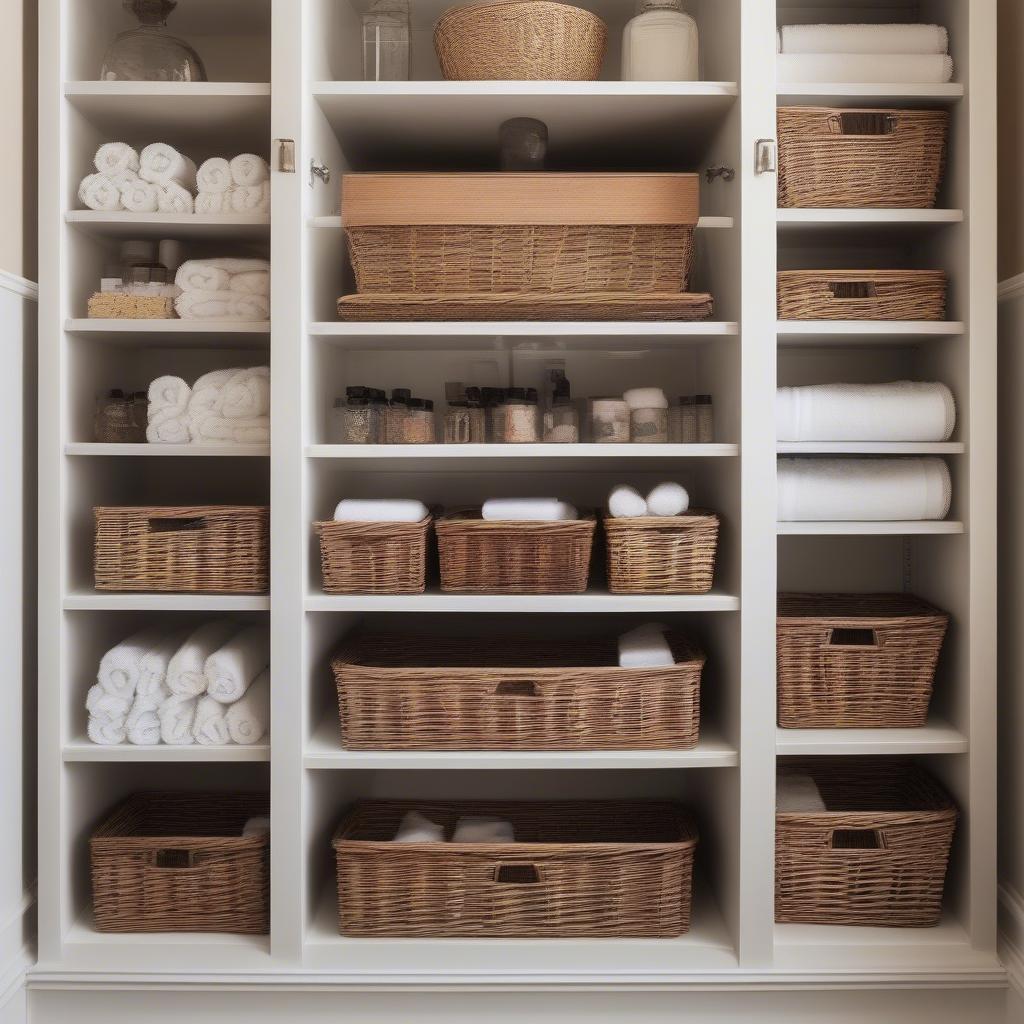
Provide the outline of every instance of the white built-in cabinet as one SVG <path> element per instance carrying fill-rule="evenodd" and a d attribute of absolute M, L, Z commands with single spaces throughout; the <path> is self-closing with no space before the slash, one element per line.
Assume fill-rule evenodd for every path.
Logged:
<path fill-rule="evenodd" d="M 995 0 L 792 0 L 688 0 L 701 32 L 703 82 L 619 83 L 620 30 L 633 12 L 632 0 L 579 0 L 605 18 L 611 33 L 602 82 L 442 82 L 430 31 L 446 0 L 413 0 L 413 81 L 381 84 L 360 81 L 359 0 L 182 0 L 170 26 L 202 52 L 211 81 L 202 85 L 95 82 L 104 46 L 129 20 L 119 0 L 40 0 L 39 977 L 285 975 L 300 983 L 598 984 L 865 983 L 1000 984 L 995 947 Z M 549 124 L 552 160 L 572 169 L 691 170 L 703 175 L 695 287 L 714 293 L 715 319 L 705 323 L 338 323 L 334 301 L 353 286 L 339 214 L 339 178 L 348 171 L 489 167 L 495 158 L 497 124 L 512 115 L 538 116 Z M 673 797 L 695 807 L 701 830 L 692 931 L 672 940 L 354 940 L 337 934 L 331 831 L 351 799 L 386 797 Z M 362 622 L 385 628 L 615 632 L 641 616 L 668 620 L 695 634 L 708 652 L 700 744 L 690 752 L 371 753 L 342 750 L 328 659 L 339 639 Z M 596 506 L 613 482 L 651 483 L 675 477 L 724 518 L 716 585 L 708 596 L 465 597 L 434 592 L 396 598 L 323 595 L 312 521 L 327 518 L 340 495 L 409 495 L 453 505 L 498 494 L 548 493 Z M 773 812 L 776 759 L 799 753 L 916 755 L 947 784 L 961 808 L 941 925 L 925 930 L 774 925 Z M 273 798 L 271 935 L 101 935 L 91 928 L 88 834 L 117 799 L 138 788 L 266 788 Z M 775 524 L 774 388 L 780 383 L 943 379 L 955 391 L 960 421 L 951 444 L 897 446 L 946 456 L 955 493 L 949 521 L 917 524 Z M 708 446 L 342 447 L 327 443 L 327 410 L 348 383 L 408 386 L 442 404 L 445 379 L 465 379 L 479 359 L 495 361 L 510 382 L 532 385 L 549 359 L 562 360 L 577 395 L 658 381 L 675 394 L 714 393 L 717 442 Z M 775 595 L 778 590 L 911 590 L 953 614 L 929 725 L 917 731 L 778 731 L 774 722 Z M 103 650 L 144 621 L 181 621 L 227 611 L 269 625 L 272 635 L 273 725 L 267 744 L 250 748 L 95 747 L 86 740 L 83 700 Z M 935 211 L 776 210 L 776 175 L 755 172 L 755 141 L 774 138 L 776 102 L 947 107 L 952 113 L 949 170 Z M 98 594 L 92 590 L 92 506 L 96 504 L 269 503 L 272 511 L 272 588 L 270 597 Z M 85 302 L 118 238 L 180 236 L 196 254 L 225 255 L 262 247 L 274 262 L 270 325 L 88 321 Z M 141 386 L 170 367 L 184 376 L 271 360 L 273 435 L 269 450 L 97 445 L 90 434 L 94 396 L 110 386 Z M 270 220 L 80 212 L 75 190 L 100 141 L 170 142 L 197 159 L 251 149 L 272 159 L 273 202 Z M 938 21 L 950 29 L 957 84 L 938 86 L 779 86 L 775 82 L 775 24 L 796 21 Z M 942 267 L 951 277 L 950 323 L 777 323 L 775 269 L 820 266 Z M 734 168 L 734 180 L 703 178 L 712 167 Z M 283 140 L 294 141 L 294 170 L 285 170 Z M 309 173 L 312 160 L 330 168 L 329 184 Z"/>

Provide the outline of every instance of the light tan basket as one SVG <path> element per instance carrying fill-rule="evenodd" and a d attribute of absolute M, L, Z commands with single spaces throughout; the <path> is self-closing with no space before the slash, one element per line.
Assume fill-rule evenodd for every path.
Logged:
<path fill-rule="evenodd" d="M 703 594 L 712 590 L 720 519 L 714 512 L 695 509 L 674 517 L 651 516 L 624 518 L 603 517 L 603 525 L 606 537 L 608 588 L 611 593 L 654 593 Z"/>
<path fill-rule="evenodd" d="M 919 270 L 793 270 L 778 272 L 778 318 L 788 320 L 907 320 L 938 321 L 946 319 L 947 278 L 943 271 Z"/>
<path fill-rule="evenodd" d="M 435 26 L 434 43 L 444 79 L 453 80 L 595 80 L 599 77 L 607 43 L 607 29 L 603 21 L 591 12 L 565 4 L 535 0 L 505 0 L 497 3 L 472 4 L 447 10 Z"/>
<path fill-rule="evenodd" d="M 112 319 L 172 319 L 176 317 L 173 298 L 162 296 L 149 296 L 98 292 L 89 297 L 87 304 L 87 318 Z"/>
<path fill-rule="evenodd" d="M 377 523 L 327 521 L 314 524 L 320 539 L 322 577 L 324 593 L 374 593 L 381 594 L 420 593 L 425 590 L 427 562 L 427 545 L 434 516 L 429 515 L 417 523 L 384 522 Z"/>

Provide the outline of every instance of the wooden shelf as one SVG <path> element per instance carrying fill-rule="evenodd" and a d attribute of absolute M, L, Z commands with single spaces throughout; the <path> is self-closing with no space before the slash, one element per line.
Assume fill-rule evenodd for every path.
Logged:
<path fill-rule="evenodd" d="M 872 343 L 896 345 L 964 335 L 965 323 L 958 321 L 869 321 L 779 320 L 775 326 L 780 345 L 818 345 L 823 344 Z"/>
<path fill-rule="evenodd" d="M 62 603 L 64 610 L 124 610 L 147 611 L 190 611 L 216 613 L 238 611 L 265 611 L 270 609 L 270 598 L 265 596 L 193 594 L 162 594 L 150 593 L 130 594 L 83 592 L 73 592 L 65 597 Z"/>
<path fill-rule="evenodd" d="M 964 95 L 964 85 L 957 83 L 789 83 L 782 82 L 777 85 L 777 101 L 779 105 L 870 106 L 886 107 L 899 106 L 910 108 L 952 104 L 960 101 Z"/>
<path fill-rule="evenodd" d="M 270 220 L 267 214 L 190 214 L 107 212 L 88 210 L 75 210 L 65 213 L 65 222 L 79 229 L 98 236 L 114 238 L 143 238 L 160 239 L 170 236 L 183 239 L 230 241 L 268 240 L 270 232 Z"/>
<path fill-rule="evenodd" d="M 125 744 L 107 746 L 92 743 L 87 737 L 81 736 L 64 745 L 61 758 L 66 762 L 118 762 L 151 763 L 155 762 L 192 763 L 235 762 L 268 762 L 270 758 L 270 744 L 234 745 L 172 745 L 164 744 L 149 746 Z"/>
<path fill-rule="evenodd" d="M 915 754 L 959 754 L 968 752 L 968 741 L 965 735 L 941 719 L 933 718 L 921 729 L 776 729 L 776 750 L 779 755 L 890 755 Z"/>
<path fill-rule="evenodd" d="M 777 442 L 777 454 L 829 454 L 898 455 L 929 454 L 934 455 L 963 454 L 967 447 L 961 442 L 815 442 Z"/>
<path fill-rule="evenodd" d="M 266 457 L 270 456 L 270 446 L 259 444 L 181 444 L 73 442 L 65 445 L 65 454 L 72 456 L 133 457 L 181 457 L 185 458 Z"/>
<path fill-rule="evenodd" d="M 778 535 L 832 535 L 836 536 L 853 535 L 892 535 L 896 536 L 960 534 L 964 533 L 964 526 L 962 522 L 946 520 L 938 521 L 818 522 L 813 521 L 797 522 L 778 522 L 777 527 Z"/>
<path fill-rule="evenodd" d="M 541 444 L 486 444 L 362 445 L 322 444 L 306 446 L 306 454 L 308 458 L 357 461 L 424 460 L 453 460 L 459 462 L 469 461 L 484 464 L 491 460 L 548 460 L 562 462 L 573 459 L 586 464 L 594 460 L 712 458 L 735 457 L 739 454 L 738 444 L 601 444 L 597 443 Z"/>

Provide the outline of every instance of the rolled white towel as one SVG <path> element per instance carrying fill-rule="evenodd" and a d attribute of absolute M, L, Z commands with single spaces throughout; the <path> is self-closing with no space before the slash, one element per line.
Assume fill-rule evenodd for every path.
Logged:
<path fill-rule="evenodd" d="M 164 743 L 174 745 L 191 745 L 194 741 L 192 730 L 198 702 L 198 697 L 187 697 L 173 694 L 159 706 L 158 714 L 162 739 Z"/>
<path fill-rule="evenodd" d="M 640 517 L 648 515 L 648 506 L 647 502 L 637 489 L 628 485 L 618 485 L 610 492 L 607 503 L 610 515 L 614 518 L 625 518 Z"/>
<path fill-rule="evenodd" d="M 88 689 L 85 706 L 90 716 L 102 723 L 123 723 L 131 707 L 131 700 L 110 694 L 99 684 L 95 684 Z"/>
<path fill-rule="evenodd" d="M 239 274 L 261 271 L 269 272 L 270 264 L 268 260 L 259 258 L 216 257 L 190 261 L 193 265 L 192 270 L 199 266 L 219 269 L 232 276 Z M 204 287 L 201 278 L 194 282 L 177 280 L 178 285 L 184 289 Z"/>
<path fill-rule="evenodd" d="M 629 668 L 665 667 L 675 665 L 675 660 L 665 635 L 667 628 L 663 623 L 652 622 L 641 625 L 619 636 L 618 640 L 619 660 L 620 667 Z"/>
<path fill-rule="evenodd" d="M 144 745 L 148 746 L 157 745 L 161 742 L 161 727 L 158 709 L 163 702 L 138 696 L 127 717 L 125 723 L 126 735 L 128 742 L 134 745 Z"/>
<path fill-rule="evenodd" d="M 217 265 L 214 260 L 194 259 L 187 260 L 179 266 L 175 276 L 175 284 L 184 291 L 219 291 L 227 289 L 231 278 L 230 272 Z"/>
<path fill-rule="evenodd" d="M 198 378 L 193 385 L 188 407 L 188 412 L 192 415 L 200 415 L 214 412 L 218 403 L 223 387 L 243 368 L 227 368 L 219 370 L 211 371 Z"/>
<path fill-rule="evenodd" d="M 118 745 L 125 742 L 126 734 L 125 719 L 115 722 L 104 722 L 90 716 L 87 723 L 87 735 L 91 742 L 100 745 Z"/>
<path fill-rule="evenodd" d="M 270 408 L 270 374 L 268 366 L 258 366 L 241 370 L 224 385 L 214 410 L 226 419 L 251 419 L 269 414 Z"/>
<path fill-rule="evenodd" d="M 406 813 L 403 817 L 392 841 L 400 843 L 421 842 L 443 842 L 444 836 L 443 826 L 434 822 L 417 811 L 413 810 Z"/>
<path fill-rule="evenodd" d="M 489 499 L 482 505 L 482 519 L 489 521 L 566 521 L 578 519 L 578 511 L 573 505 L 554 498 L 512 498 L 508 499 Z"/>
<path fill-rule="evenodd" d="M 146 146 L 140 153 L 139 177 L 156 185 L 166 185 L 173 181 L 190 190 L 196 189 L 196 168 L 194 162 L 166 143 L 157 142 Z"/>
<path fill-rule="evenodd" d="M 147 392 L 149 414 L 169 409 L 179 413 L 184 413 L 187 409 L 189 400 L 191 396 L 191 389 L 183 378 L 172 375 L 163 375 L 150 382 Z"/>
<path fill-rule="evenodd" d="M 270 665 L 270 644 L 268 628 L 261 624 L 248 627 L 237 632 L 221 647 L 205 660 L 204 670 L 207 680 L 207 692 L 210 697 L 223 704 L 230 704 L 241 698 L 254 680 Z"/>
<path fill-rule="evenodd" d="M 777 79 L 779 83 L 948 83 L 953 78 L 953 62 L 951 57 L 944 55 L 905 54 L 899 55 L 850 54 L 778 54 L 776 67 Z"/>
<path fill-rule="evenodd" d="M 250 294 L 269 296 L 270 292 L 270 276 L 268 271 L 250 271 L 236 274 L 231 277 L 228 287 L 232 291 Z"/>
<path fill-rule="evenodd" d="M 237 630 L 237 625 L 229 620 L 220 619 L 205 623 L 188 636 L 170 660 L 167 671 L 167 687 L 173 695 L 184 697 L 194 697 L 205 693 L 207 682 L 204 670 L 206 659 L 223 645 Z"/>
<path fill-rule="evenodd" d="M 194 210 L 194 199 L 192 194 L 189 190 L 175 182 L 171 182 L 166 185 L 158 187 L 157 206 L 159 212 L 182 214 L 192 214 Z"/>
<path fill-rule="evenodd" d="M 198 699 L 192 729 L 193 738 L 199 745 L 226 745 L 232 742 L 228 729 L 225 716 L 227 710 L 224 704 L 214 699 L 208 694 Z"/>
<path fill-rule="evenodd" d="M 627 389 L 623 394 L 623 399 L 631 409 L 645 409 L 649 408 L 668 409 L 668 403 L 665 393 L 661 388 L 653 387 Z"/>
<path fill-rule="evenodd" d="M 130 703 L 133 699 L 140 676 L 142 658 L 152 649 L 160 643 L 163 631 L 154 627 L 149 627 L 138 632 L 122 641 L 107 651 L 100 660 L 97 676 L 97 681 L 106 692 Z"/>
<path fill-rule="evenodd" d="M 190 418 L 187 412 L 179 412 L 173 409 L 167 408 L 154 413 L 150 411 L 147 415 L 147 421 L 146 438 L 148 443 L 157 444 L 187 444 L 190 439 Z"/>
<path fill-rule="evenodd" d="M 92 173 L 82 179 L 78 191 L 78 196 L 83 205 L 94 211 L 107 212 L 113 212 L 124 209 L 122 201 L 121 191 L 123 182 L 103 173 Z"/>
<path fill-rule="evenodd" d="M 456 843 L 511 843 L 515 841 L 514 826 L 509 822 L 495 817 L 466 815 L 457 820 L 451 842 Z"/>
<path fill-rule="evenodd" d="M 270 418 L 267 416 L 244 419 L 228 419 L 211 412 L 189 416 L 189 437 L 193 443 L 267 444 L 270 439 Z"/>
<path fill-rule="evenodd" d="M 242 835 L 247 836 L 261 834 L 269 834 L 270 830 L 270 818 L 267 816 L 255 816 L 247 820 L 242 830 Z"/>
<path fill-rule="evenodd" d="M 216 192 L 200 190 L 194 200 L 194 213 L 199 214 L 217 214 L 230 212 L 230 192 Z"/>
<path fill-rule="evenodd" d="M 948 50 L 948 31 L 938 24 L 841 24 L 785 25 L 778 32 L 778 49 L 781 54 L 890 54 L 903 55 L 926 54 L 946 54 Z"/>
<path fill-rule="evenodd" d="M 230 192 L 230 202 L 232 211 L 241 214 L 247 214 L 268 213 L 270 208 L 270 182 L 266 182 L 256 185 L 237 185 Z"/>
<path fill-rule="evenodd" d="M 140 672 L 136 690 L 136 702 L 153 702 L 156 706 L 171 694 L 167 684 L 167 673 L 171 659 L 188 637 L 191 629 L 175 630 L 166 635 L 143 656 L 140 663 Z"/>
<path fill-rule="evenodd" d="M 816 783 L 810 776 L 800 773 L 784 773 L 777 778 L 776 803 L 776 811 L 783 813 L 819 813 L 827 810 Z"/>
<path fill-rule="evenodd" d="M 233 184 L 230 164 L 225 158 L 214 157 L 206 160 L 199 167 L 196 173 L 196 180 L 198 192 L 208 194 L 223 194 L 228 192 Z"/>
<path fill-rule="evenodd" d="M 140 168 L 140 160 L 138 152 L 128 144 L 121 142 L 110 142 L 100 145 L 94 157 L 94 165 L 97 171 L 104 174 L 117 174 L 127 172 L 137 176 Z"/>
<path fill-rule="evenodd" d="M 192 320 L 220 320 L 233 322 L 254 321 L 265 321 L 269 319 L 269 301 L 268 297 L 227 291 L 186 291 L 175 300 L 175 309 L 181 319 Z"/>
<path fill-rule="evenodd" d="M 680 515 L 689 508 L 689 495 L 685 488 L 674 482 L 663 482 L 652 489 L 647 496 L 647 506 L 650 514 L 654 516 L 670 517 Z"/>
<path fill-rule="evenodd" d="M 235 184 L 241 186 L 257 186 L 269 180 L 269 167 L 266 161 L 260 156 L 249 153 L 245 153 L 235 156 L 230 162 L 230 176 Z"/>
<path fill-rule="evenodd" d="M 269 724 L 270 702 L 270 679 L 269 670 L 265 670 L 250 686 L 242 698 L 227 708 L 226 719 L 231 739 L 238 744 L 249 745 L 257 743 L 265 736 Z"/>
<path fill-rule="evenodd" d="M 141 179 L 136 179 L 122 186 L 121 193 L 121 203 L 126 210 L 137 213 L 149 213 L 158 211 L 159 189 L 157 185 Z"/>
<path fill-rule="evenodd" d="M 334 521 L 363 522 L 421 522 L 430 512 L 423 502 L 412 499 L 350 499 L 339 500 L 333 515 Z"/>

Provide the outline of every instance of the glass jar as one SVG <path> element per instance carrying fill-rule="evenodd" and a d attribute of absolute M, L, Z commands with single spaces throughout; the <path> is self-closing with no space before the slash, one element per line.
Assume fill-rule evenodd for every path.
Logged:
<path fill-rule="evenodd" d="M 696 443 L 707 444 L 713 443 L 714 437 L 712 396 L 707 394 L 700 394 L 695 397 Z"/>
<path fill-rule="evenodd" d="M 630 427 L 631 441 L 637 443 L 668 443 L 668 409 L 658 407 L 630 409 Z"/>
<path fill-rule="evenodd" d="M 411 398 L 411 391 L 407 389 L 392 389 L 391 400 L 383 411 L 382 430 L 379 431 L 381 443 L 392 444 L 404 443 L 405 431 L 405 423 L 409 412 L 408 405 Z"/>
<path fill-rule="evenodd" d="M 469 443 L 477 444 L 486 442 L 486 412 L 483 406 L 481 389 L 476 387 L 468 387 L 466 391 L 466 397 L 469 425 Z"/>
<path fill-rule="evenodd" d="M 132 397 L 126 396 L 122 389 L 113 389 L 105 396 L 97 400 L 94 418 L 94 434 L 96 442 L 107 443 L 140 443 L 145 441 L 145 424 L 140 429 L 138 425 Z"/>
<path fill-rule="evenodd" d="M 470 443 L 471 428 L 470 423 L 470 411 L 465 401 L 454 401 L 449 403 L 444 419 L 444 443 L 449 444 L 463 444 Z"/>
<path fill-rule="evenodd" d="M 377 435 L 375 411 L 370 404 L 369 389 L 362 386 L 346 387 L 346 401 L 342 411 L 342 444 L 372 444 L 377 442 Z"/>
<path fill-rule="evenodd" d="M 134 14 L 140 23 L 136 28 L 117 35 L 105 53 L 100 71 L 100 80 L 183 82 L 206 82 L 207 76 L 202 60 L 189 44 L 166 31 L 166 19 L 177 5 L 177 0 L 124 0 L 123 7 Z"/>
<path fill-rule="evenodd" d="M 556 399 L 554 404 L 550 410 L 544 414 L 543 442 L 548 443 L 579 443 L 579 418 L 578 411 L 570 400 Z"/>
<path fill-rule="evenodd" d="M 630 443 L 630 417 L 628 404 L 621 398 L 599 398 L 593 400 L 591 406 L 591 436 L 594 443 Z"/>
<path fill-rule="evenodd" d="M 544 171 L 548 140 L 548 130 L 545 123 L 537 119 L 526 117 L 518 117 L 506 120 L 499 126 L 500 167 L 502 171 Z"/>
<path fill-rule="evenodd" d="M 684 396 L 680 398 L 681 416 L 681 443 L 696 443 L 697 435 L 696 407 L 693 396 Z"/>
<path fill-rule="evenodd" d="M 622 56 L 622 80 L 627 81 L 695 81 L 699 79 L 699 41 L 697 24 L 693 17 L 683 11 L 681 0 L 641 0 L 640 13 L 626 24 L 623 33 Z"/>
<path fill-rule="evenodd" d="M 539 442 L 539 422 L 536 389 L 511 388 L 504 409 L 503 442 L 512 444 Z"/>
<path fill-rule="evenodd" d="M 403 425 L 403 442 L 411 444 L 430 444 L 436 441 L 433 407 L 433 401 L 419 398 L 412 398 L 409 403 L 409 408 Z"/>
<path fill-rule="evenodd" d="M 410 24 L 408 0 L 374 0 L 369 11 L 362 16 L 363 45 L 362 50 L 363 77 L 364 81 L 404 81 L 409 79 Z"/>

